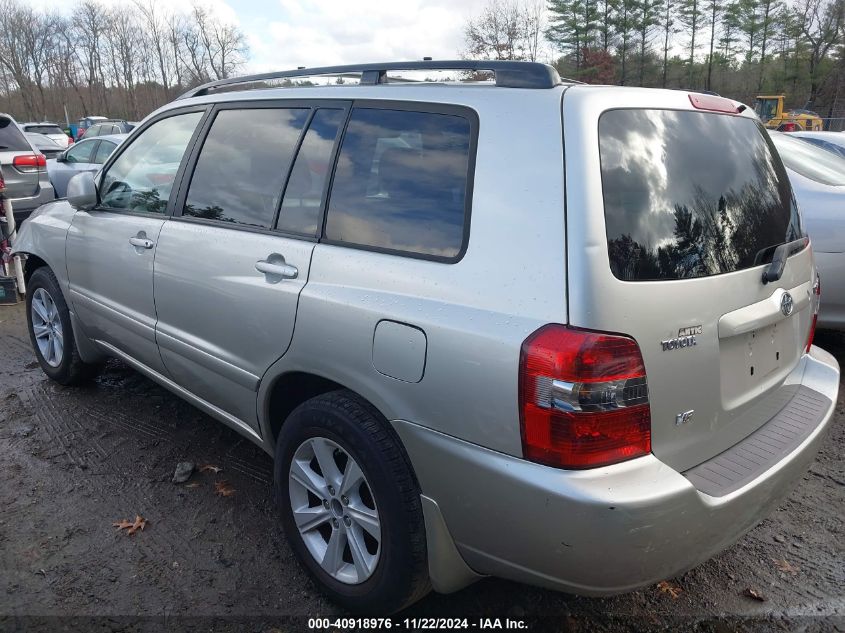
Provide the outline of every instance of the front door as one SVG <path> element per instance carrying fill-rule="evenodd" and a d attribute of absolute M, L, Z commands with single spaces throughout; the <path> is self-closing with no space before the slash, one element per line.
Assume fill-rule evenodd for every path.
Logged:
<path fill-rule="evenodd" d="M 172 186 L 184 155 L 202 115 L 202 110 L 172 115 L 154 122 L 145 128 L 106 169 L 100 179 L 100 202 L 94 210 L 76 212 L 67 237 L 66 254 L 71 301 L 88 336 L 116 349 L 157 372 L 165 372 L 155 341 L 156 314 L 153 293 L 153 273 L 157 242 L 166 220 Z"/>
<path fill-rule="evenodd" d="M 174 218 L 166 223 L 158 239 L 155 270 L 155 302 L 158 316 L 157 340 L 163 362 L 172 378 L 191 392 L 248 425 L 257 428 L 256 393 L 260 379 L 269 366 L 284 354 L 292 338 L 299 295 L 306 283 L 324 199 L 326 176 L 337 136 L 345 116 L 345 104 L 316 109 L 302 102 L 264 107 L 240 104 L 220 106 L 196 155 L 191 177 L 186 174 Z"/>

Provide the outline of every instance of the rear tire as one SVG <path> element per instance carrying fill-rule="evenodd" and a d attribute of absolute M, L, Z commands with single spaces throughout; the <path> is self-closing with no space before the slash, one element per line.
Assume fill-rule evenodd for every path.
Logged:
<path fill-rule="evenodd" d="M 97 373 L 99 366 L 86 363 L 80 357 L 73 332 L 70 313 L 58 282 L 52 270 L 45 266 L 34 271 L 27 284 L 26 305 L 28 330 L 34 351 L 41 368 L 48 377 L 62 385 L 75 385 L 89 379 Z"/>
<path fill-rule="evenodd" d="M 275 475 L 276 500 L 281 509 L 283 526 L 294 553 L 320 587 L 331 599 L 352 611 L 370 614 L 391 614 L 417 601 L 430 591 L 424 523 L 419 488 L 407 457 L 394 431 L 374 407 L 356 394 L 346 390 L 327 393 L 307 401 L 294 410 L 283 425 L 276 444 Z M 347 483 L 355 480 L 361 481 L 353 487 Z"/>

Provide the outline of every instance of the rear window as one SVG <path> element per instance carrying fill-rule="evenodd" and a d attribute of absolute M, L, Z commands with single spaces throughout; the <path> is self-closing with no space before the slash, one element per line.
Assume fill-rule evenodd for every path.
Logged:
<path fill-rule="evenodd" d="M 28 125 L 24 127 L 27 132 L 46 134 L 64 134 L 61 128 L 55 125 Z"/>
<path fill-rule="evenodd" d="M 0 117 L 0 151 L 33 151 L 24 135 L 14 122 L 10 119 L 5 117 Z"/>
<path fill-rule="evenodd" d="M 755 119 L 688 111 L 628 109 L 605 112 L 598 121 L 604 203 L 610 265 L 614 276 L 627 281 L 696 278 L 736 271 L 770 262 L 776 246 L 802 237 L 804 233 L 785 170 L 764 130 Z"/>

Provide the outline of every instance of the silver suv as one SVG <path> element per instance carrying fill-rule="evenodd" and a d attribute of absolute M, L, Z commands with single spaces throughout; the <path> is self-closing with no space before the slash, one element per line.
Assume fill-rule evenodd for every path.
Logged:
<path fill-rule="evenodd" d="M 11 201 L 15 218 L 18 224 L 28 217 L 32 211 L 41 205 L 56 198 L 47 173 L 45 156 L 36 149 L 12 117 L 7 114 L 0 113 L 0 171 L 5 182 L 7 198 Z"/>
<path fill-rule="evenodd" d="M 91 375 L 104 356 L 118 357 L 275 455 L 275 485 L 284 529 L 298 558 L 330 596 L 352 610 L 390 612 L 409 604 L 430 590 L 451 593 L 488 574 L 589 596 L 624 592 L 682 572 L 729 546 L 777 505 L 811 462 L 831 421 L 839 383 L 838 362 L 812 343 L 820 290 L 812 252 L 782 164 L 760 122 L 741 105 L 720 97 L 682 92 L 574 84 L 540 63 L 458 61 L 312 69 L 226 80 L 201 87 L 150 115 L 97 173 L 73 177 L 66 199 L 42 207 L 25 226 L 14 248 L 25 254 L 31 338 L 42 368 L 54 380 L 69 385 Z M 390 81 L 392 70 L 492 71 L 496 79 L 471 83 Z M 239 83 L 359 73 L 361 84 L 230 91 Z"/>

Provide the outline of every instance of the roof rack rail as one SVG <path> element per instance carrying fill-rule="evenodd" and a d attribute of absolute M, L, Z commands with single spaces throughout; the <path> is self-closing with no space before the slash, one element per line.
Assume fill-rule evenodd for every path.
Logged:
<path fill-rule="evenodd" d="M 420 61 L 377 63 L 308 68 L 251 75 L 224 79 L 207 83 L 190 90 L 179 97 L 181 99 L 206 95 L 210 92 L 221 88 L 241 84 L 256 83 L 269 80 L 326 75 L 347 75 L 351 73 L 360 73 L 360 85 L 374 85 L 388 82 L 386 72 L 392 71 L 449 70 L 492 71 L 495 75 L 496 85 L 501 87 L 543 89 L 551 88 L 561 83 L 561 78 L 552 66 L 537 62 L 512 61 L 456 60 L 439 61 L 426 60 Z"/>

